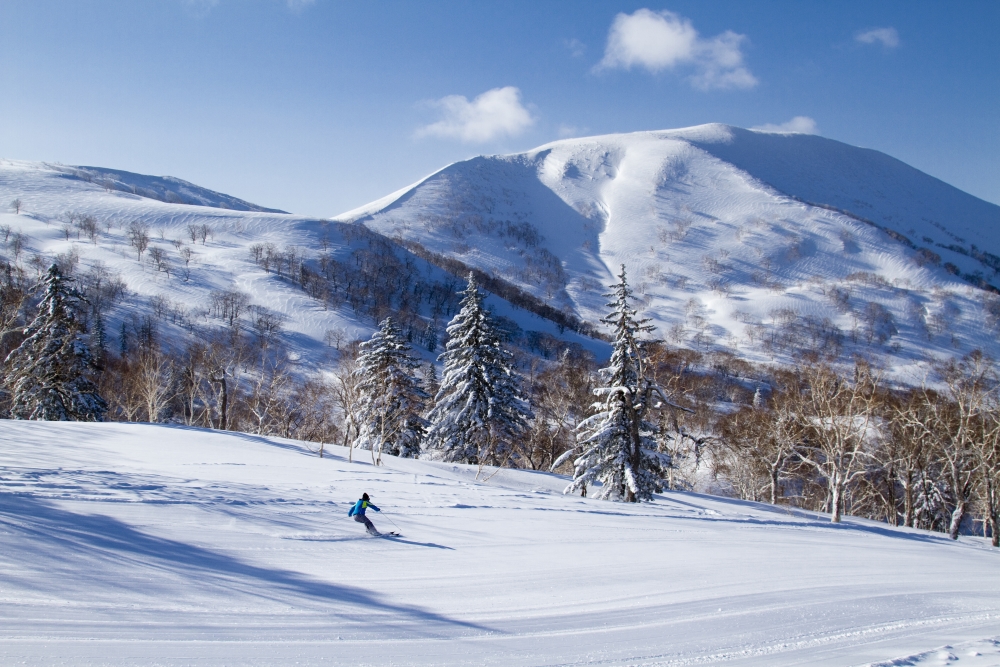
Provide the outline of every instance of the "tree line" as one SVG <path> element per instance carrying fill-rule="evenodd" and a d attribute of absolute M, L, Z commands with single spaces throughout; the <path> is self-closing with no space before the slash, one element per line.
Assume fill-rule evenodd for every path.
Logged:
<path fill-rule="evenodd" d="M 112 276 L 91 270 L 71 279 L 55 262 L 44 274 L 37 303 L 26 309 L 31 282 L 8 263 L 0 274 L 4 359 L 0 411 L 12 418 L 166 422 L 287 437 L 368 450 L 377 464 L 383 455 L 433 458 L 477 465 L 553 470 L 572 475 L 566 491 L 626 502 L 647 500 L 665 489 L 705 488 L 736 497 L 826 512 L 837 522 L 845 514 L 947 533 L 1000 536 L 1000 381 L 993 361 L 979 352 L 936 365 L 922 387 L 891 384 L 874 361 L 857 360 L 849 370 L 814 354 L 794 368 L 761 368 L 734 357 L 673 349 L 654 339 L 638 310 L 623 266 L 604 320 L 612 334 L 612 355 L 604 369 L 580 346 L 564 345 L 547 358 L 508 344 L 502 323 L 487 309 L 475 275 L 470 274 L 446 330 L 440 378 L 436 366 L 420 359 L 405 331 L 392 316 L 384 318 L 371 340 L 346 343 L 325 377 L 301 377 L 282 343 L 281 318 L 234 292 L 213 292 L 209 310 L 220 325 L 179 342 L 162 340 L 159 318 L 150 315 L 123 320 L 119 332 L 104 331 L 104 312 L 123 289 Z"/>

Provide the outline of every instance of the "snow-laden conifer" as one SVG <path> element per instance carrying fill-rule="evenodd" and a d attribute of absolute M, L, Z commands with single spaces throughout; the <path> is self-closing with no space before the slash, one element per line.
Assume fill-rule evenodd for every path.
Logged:
<path fill-rule="evenodd" d="M 373 451 L 373 458 L 378 462 L 382 453 L 405 457 L 418 457 L 426 424 L 421 416 L 425 409 L 425 402 L 428 398 L 416 373 L 421 363 L 412 356 L 410 347 L 399 328 L 391 318 L 386 318 L 369 341 L 361 343 L 356 372 L 359 378 L 359 433 L 354 446 Z"/>
<path fill-rule="evenodd" d="M 445 365 L 434 407 L 428 417 L 430 425 L 426 441 L 428 449 L 434 450 L 443 460 L 484 465 L 503 465 L 511 462 L 516 455 L 516 441 L 525 431 L 531 414 L 521 393 L 520 378 L 513 365 L 512 354 L 503 347 L 498 332 L 483 304 L 483 295 L 479 292 L 474 276 L 470 273 L 459 312 L 448 325 L 446 350 L 439 358 Z"/>
<path fill-rule="evenodd" d="M 43 281 L 44 293 L 37 315 L 25 331 L 25 339 L 6 359 L 7 381 L 12 397 L 11 413 L 14 418 L 63 421 L 102 421 L 107 407 L 92 379 L 95 368 L 89 347 L 83 337 L 82 327 L 75 316 L 83 297 L 71 286 L 72 280 L 63 276 L 58 267 L 53 263 Z"/>
<path fill-rule="evenodd" d="M 611 287 L 613 292 L 607 295 L 615 299 L 607 306 L 613 310 L 603 321 L 614 329 L 613 351 L 608 367 L 600 370 L 602 385 L 593 391 L 601 400 L 594 405 L 596 412 L 580 424 L 580 445 L 564 454 L 552 466 L 557 467 L 582 449 L 583 453 L 574 460 L 574 479 L 565 492 L 584 490 L 589 483 L 601 482 L 598 498 L 633 502 L 650 499 L 653 493 L 660 492 L 671 461 L 669 455 L 658 452 L 655 439 L 655 425 L 645 418 L 655 399 L 666 400 L 661 390 L 646 374 L 646 356 L 641 336 L 652 328 L 648 319 L 640 319 L 631 304 L 634 298 L 626 279 L 626 267 L 622 266 L 619 282 Z"/>

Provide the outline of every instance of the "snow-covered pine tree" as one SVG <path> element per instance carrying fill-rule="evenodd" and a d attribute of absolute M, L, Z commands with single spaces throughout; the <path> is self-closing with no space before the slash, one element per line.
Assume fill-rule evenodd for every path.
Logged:
<path fill-rule="evenodd" d="M 423 380 L 426 390 L 431 397 L 436 396 L 439 389 L 439 383 L 435 366 L 432 362 L 427 362 L 423 370 Z"/>
<path fill-rule="evenodd" d="M 612 313 L 601 320 L 614 328 L 613 349 L 609 366 L 599 371 L 604 384 L 593 391 L 603 399 L 594 405 L 596 412 L 579 425 L 580 445 L 562 456 L 553 464 L 554 469 L 578 452 L 584 450 L 574 461 L 574 479 L 564 492 L 585 490 L 587 485 L 597 481 L 602 483 L 597 498 L 635 502 L 649 499 L 663 488 L 663 480 L 671 463 L 669 455 L 657 451 L 654 424 L 646 420 L 646 414 L 656 398 L 666 401 L 663 391 L 645 374 L 646 355 L 641 335 L 652 329 L 648 319 L 640 319 L 630 304 L 634 299 L 623 264 L 618 284 L 611 286 L 612 292 L 606 296 L 615 298 L 608 306 Z"/>
<path fill-rule="evenodd" d="M 531 413 L 521 393 L 520 378 L 512 363 L 512 354 L 503 348 L 499 335 L 485 307 L 474 277 L 470 272 L 459 312 L 447 327 L 448 339 L 445 352 L 438 358 L 444 363 L 443 375 L 433 408 L 428 417 L 430 425 L 426 440 L 428 449 L 436 450 L 443 460 L 483 465 L 505 465 L 516 457 L 515 441 L 525 432 Z"/>
<path fill-rule="evenodd" d="M 421 363 L 411 355 L 411 348 L 392 318 L 386 318 L 369 341 L 361 343 L 356 373 L 359 378 L 360 425 L 355 447 L 372 450 L 374 461 L 379 464 L 383 452 L 391 455 L 416 458 L 419 454 L 426 423 L 422 417 L 428 397 L 416 372 Z"/>
<path fill-rule="evenodd" d="M 63 276 L 54 263 L 43 280 L 45 291 L 35 318 L 25 331 L 25 339 L 6 359 L 7 383 L 12 395 L 11 415 L 17 419 L 68 421 L 102 421 L 108 407 L 91 378 L 95 370 L 89 347 L 83 337 L 82 328 L 74 315 L 83 298 L 71 285 L 72 280 Z"/>

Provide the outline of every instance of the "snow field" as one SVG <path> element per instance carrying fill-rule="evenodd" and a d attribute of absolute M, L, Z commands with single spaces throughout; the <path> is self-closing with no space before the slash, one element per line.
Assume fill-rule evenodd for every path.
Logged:
<path fill-rule="evenodd" d="M 542 472 L 503 470 L 481 482 L 474 467 L 386 457 L 384 467 L 373 467 L 369 453 L 327 446 L 323 460 L 303 442 L 160 425 L 51 423 L 0 421 L 0 663 L 43 665 L 479 664 L 484 665 L 780 665 L 938 664 L 944 645 L 964 664 L 995 664 L 1000 612 L 999 554 L 979 538 L 963 537 L 955 544 L 943 536 L 848 518 L 838 526 L 813 513 L 672 491 L 647 504 L 627 505 L 561 495 L 567 479 Z M 381 530 L 402 529 L 400 539 L 369 538 L 345 513 L 364 490 L 386 512 L 370 516 Z"/>

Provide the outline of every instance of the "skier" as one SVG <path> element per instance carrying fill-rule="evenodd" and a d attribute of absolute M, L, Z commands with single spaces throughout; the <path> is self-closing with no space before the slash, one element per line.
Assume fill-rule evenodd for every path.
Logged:
<path fill-rule="evenodd" d="M 372 509 L 378 512 L 382 511 L 378 507 L 371 503 L 367 493 L 363 493 L 362 497 L 356 503 L 349 511 L 348 516 L 353 516 L 356 521 L 365 525 L 368 533 L 373 536 L 379 536 L 380 534 L 371 522 L 365 515 L 366 509 Z"/>

